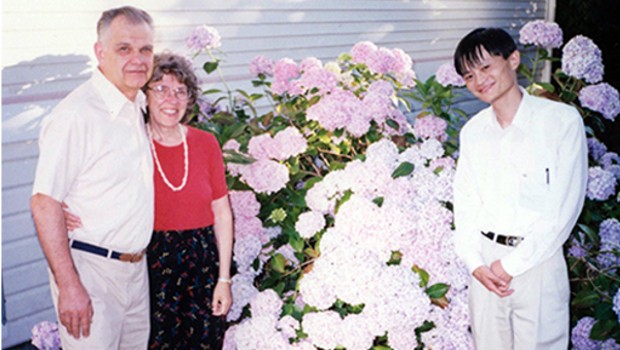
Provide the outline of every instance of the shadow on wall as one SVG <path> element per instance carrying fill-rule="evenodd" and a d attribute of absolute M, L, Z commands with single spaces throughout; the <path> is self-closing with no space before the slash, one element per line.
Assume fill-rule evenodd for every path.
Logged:
<path fill-rule="evenodd" d="M 90 77 L 92 69 L 90 57 L 86 55 L 47 55 L 2 68 L 2 243 L 3 311 L 2 344 L 4 348 L 21 343 L 30 338 L 32 326 L 42 321 L 55 319 L 49 291 L 46 263 L 39 245 L 29 209 L 29 201 L 38 153 L 37 140 L 42 120 L 67 94 Z"/>
<path fill-rule="evenodd" d="M 42 117 L 48 114 L 57 103 L 61 99 L 83 82 L 90 77 L 92 69 L 89 56 L 83 55 L 46 55 L 2 69 L 2 105 L 3 143 L 20 141 L 37 138 L 40 124 Z"/>

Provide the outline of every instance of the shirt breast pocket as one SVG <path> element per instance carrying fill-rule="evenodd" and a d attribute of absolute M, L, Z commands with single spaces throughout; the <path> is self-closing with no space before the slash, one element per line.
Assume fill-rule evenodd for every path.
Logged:
<path fill-rule="evenodd" d="M 554 174 L 551 157 L 540 149 L 538 153 L 530 153 L 528 157 L 523 157 L 516 162 L 518 178 L 517 180 L 519 203 L 523 208 L 539 212 L 544 210 L 546 206 L 551 184 L 552 178 Z"/>

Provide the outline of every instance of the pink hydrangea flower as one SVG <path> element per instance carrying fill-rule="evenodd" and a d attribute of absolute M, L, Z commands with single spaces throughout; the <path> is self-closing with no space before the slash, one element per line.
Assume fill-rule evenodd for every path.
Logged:
<path fill-rule="evenodd" d="M 272 137 L 267 133 L 252 137 L 248 146 L 248 154 L 257 159 L 273 159 L 283 161 L 304 152 L 307 148 L 307 141 L 297 128 L 293 127 L 287 127 L 287 128 L 279 132 L 273 137 Z"/>
<path fill-rule="evenodd" d="M 233 298 L 233 302 L 230 310 L 227 316 L 227 321 L 235 321 L 240 317 L 244 307 L 249 304 L 255 295 L 259 293 L 258 289 L 254 285 L 254 275 L 246 273 L 237 273 L 232 278 L 231 290 Z"/>
<path fill-rule="evenodd" d="M 354 45 L 351 51 L 352 58 L 354 63 L 362 63 L 366 64 L 371 54 L 378 50 L 377 46 L 373 43 L 369 41 L 363 41 Z"/>
<path fill-rule="evenodd" d="M 254 158 L 260 160 L 271 159 L 275 159 L 277 154 L 280 152 L 279 145 L 273 139 L 269 133 L 265 133 L 258 135 L 251 138 L 248 145 L 248 154 Z"/>
<path fill-rule="evenodd" d="M 394 54 L 391 50 L 382 47 L 375 51 L 370 54 L 368 58 L 366 63 L 368 67 L 371 72 L 381 74 L 385 74 L 394 71 L 397 63 L 397 60 Z"/>
<path fill-rule="evenodd" d="M 452 85 L 456 87 L 460 87 L 465 85 L 465 82 L 461 76 L 457 73 L 453 62 L 449 62 L 441 65 L 437 70 L 436 75 L 436 79 L 438 83 L 445 87 Z"/>
<path fill-rule="evenodd" d="M 296 338 L 296 331 L 300 329 L 300 322 L 291 316 L 287 315 L 278 320 L 277 328 L 282 334 L 286 338 Z"/>
<path fill-rule="evenodd" d="M 324 311 L 326 312 L 310 313 L 305 315 L 302 321 L 302 327 L 308 335 L 311 342 L 317 347 L 327 349 L 334 349 L 339 343 L 339 337 L 342 333 L 340 330 L 342 321 L 338 313 L 331 311 Z"/>
<path fill-rule="evenodd" d="M 336 75 L 327 69 L 322 67 L 312 67 L 307 70 L 305 70 L 297 84 L 301 90 L 305 92 L 309 92 L 314 89 L 318 89 L 318 92 L 321 96 L 327 94 L 334 90 L 337 86 L 338 81 Z"/>
<path fill-rule="evenodd" d="M 350 123 L 352 118 L 361 115 L 361 101 L 351 92 L 346 90 L 336 89 L 335 91 L 319 100 L 319 102 L 307 109 L 307 120 L 317 120 L 322 127 L 329 131 L 334 131 L 337 129 L 346 127 Z"/>
<path fill-rule="evenodd" d="M 221 38 L 219 32 L 214 28 L 206 25 L 202 25 L 195 28 L 187 38 L 186 43 L 187 47 L 194 51 L 209 50 L 218 49 L 221 45 Z"/>
<path fill-rule="evenodd" d="M 295 228 L 302 238 L 309 238 L 324 228 L 325 224 L 325 219 L 322 213 L 311 211 L 300 214 L 296 223 Z"/>
<path fill-rule="evenodd" d="M 563 33 L 559 25 L 554 22 L 549 22 L 542 20 L 535 20 L 529 22 L 523 26 L 519 32 L 520 38 L 519 40 L 521 44 L 538 46 L 545 49 L 559 48 L 563 42 Z"/>
<path fill-rule="evenodd" d="M 241 175 L 241 179 L 249 185 L 255 191 L 259 193 L 271 194 L 280 190 L 285 187 L 289 179 L 289 173 L 286 166 L 275 161 L 267 159 L 260 159 L 240 169 Z"/>
<path fill-rule="evenodd" d="M 273 317 L 274 319 L 278 319 L 282 309 L 283 303 L 279 295 L 272 289 L 266 289 L 254 296 L 250 303 L 253 316 L 264 316 Z"/>
<path fill-rule="evenodd" d="M 229 197 L 231 205 L 235 218 L 252 218 L 258 215 L 261 206 L 257 199 L 255 194 L 251 191 L 229 191 Z"/>
<path fill-rule="evenodd" d="M 257 77 L 261 74 L 266 75 L 264 76 L 269 76 L 273 75 L 274 64 L 273 60 L 269 59 L 262 55 L 257 55 L 250 63 L 249 69 L 253 77 Z"/>
<path fill-rule="evenodd" d="M 322 68 L 323 66 L 322 61 L 315 57 L 308 57 L 303 59 L 302 60 L 299 65 L 299 67 L 302 72 L 306 72 L 314 68 Z"/>
<path fill-rule="evenodd" d="M 292 95 L 299 93 L 292 82 L 293 80 L 299 78 L 300 70 L 295 61 L 289 58 L 283 58 L 276 62 L 273 70 L 274 72 L 274 81 L 272 82 L 271 89 L 272 93 L 279 95 L 281 95 L 287 92 Z"/>
<path fill-rule="evenodd" d="M 447 140 L 447 132 L 446 134 L 447 122 L 443 119 L 431 114 L 416 118 L 415 123 L 413 127 L 414 133 L 417 137 L 425 139 L 434 138 L 442 142 Z"/>
<path fill-rule="evenodd" d="M 273 158 L 277 160 L 286 160 L 291 157 L 299 155 L 307 150 L 307 140 L 296 127 L 287 127 L 287 128 L 277 133 L 273 138 L 274 142 L 277 146 L 278 152 Z"/>
<path fill-rule="evenodd" d="M 411 57 L 403 50 L 399 48 L 391 49 L 394 57 L 393 72 L 398 73 L 403 73 L 411 70 L 413 65 L 413 61 Z"/>

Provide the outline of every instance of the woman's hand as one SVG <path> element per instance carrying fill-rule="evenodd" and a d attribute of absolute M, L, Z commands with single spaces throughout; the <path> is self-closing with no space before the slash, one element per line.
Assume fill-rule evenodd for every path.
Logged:
<path fill-rule="evenodd" d="M 62 202 L 61 206 L 63 210 L 65 221 L 66 226 L 68 231 L 72 231 L 78 228 L 82 228 L 82 223 L 80 217 L 71 213 L 66 203 Z"/>
<path fill-rule="evenodd" d="M 212 306 L 213 316 L 223 316 L 227 314 L 230 308 L 232 303 L 231 286 L 230 282 L 217 281 L 217 283 L 214 290 Z"/>

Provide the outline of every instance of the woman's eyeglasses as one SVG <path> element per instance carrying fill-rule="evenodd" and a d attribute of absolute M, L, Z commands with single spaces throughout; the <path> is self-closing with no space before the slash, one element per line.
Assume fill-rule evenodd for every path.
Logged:
<path fill-rule="evenodd" d="M 172 89 L 165 85 L 155 85 L 155 86 L 147 88 L 152 91 L 156 98 L 161 99 L 168 97 L 172 93 L 178 100 L 182 101 L 186 101 L 190 98 L 190 94 L 186 88 L 182 87 L 176 89 Z"/>

